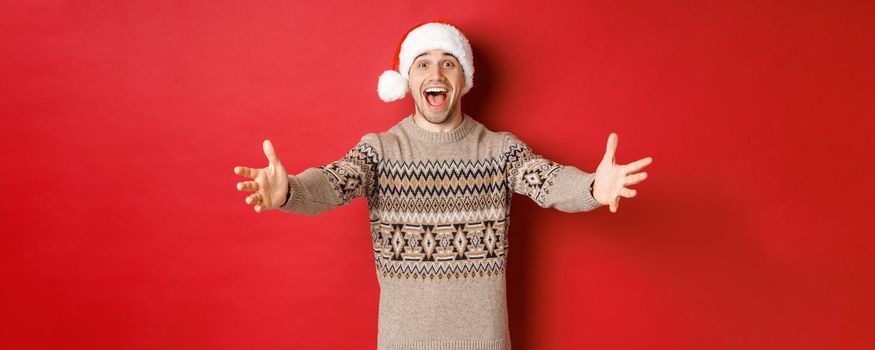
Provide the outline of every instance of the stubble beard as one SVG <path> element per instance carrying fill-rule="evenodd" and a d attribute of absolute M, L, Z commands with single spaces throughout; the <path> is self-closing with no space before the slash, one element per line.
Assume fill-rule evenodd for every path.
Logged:
<path fill-rule="evenodd" d="M 425 101 L 421 101 L 417 100 L 415 104 L 416 105 L 417 113 L 427 121 L 432 124 L 443 124 L 449 122 L 449 118 L 455 111 L 457 107 L 457 102 L 455 99 L 447 108 L 444 112 L 437 112 L 429 110 L 427 106 L 424 105 L 428 103 Z"/>

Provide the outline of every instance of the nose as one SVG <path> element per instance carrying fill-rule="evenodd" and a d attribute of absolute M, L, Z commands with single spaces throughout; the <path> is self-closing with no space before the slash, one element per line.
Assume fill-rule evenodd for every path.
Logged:
<path fill-rule="evenodd" d="M 443 71 L 439 65 L 435 64 L 436 65 L 432 65 L 428 68 L 427 81 L 436 81 L 445 82 L 446 78 Z"/>

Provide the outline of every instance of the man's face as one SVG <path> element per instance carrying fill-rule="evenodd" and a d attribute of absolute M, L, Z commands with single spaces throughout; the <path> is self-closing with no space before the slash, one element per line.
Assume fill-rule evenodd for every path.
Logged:
<path fill-rule="evenodd" d="M 461 93 L 465 83 L 465 77 L 462 67 L 454 56 L 441 50 L 430 50 L 416 58 L 410 68 L 408 81 L 410 90 L 415 102 L 417 113 L 431 123 L 438 124 L 446 122 L 460 107 Z"/>

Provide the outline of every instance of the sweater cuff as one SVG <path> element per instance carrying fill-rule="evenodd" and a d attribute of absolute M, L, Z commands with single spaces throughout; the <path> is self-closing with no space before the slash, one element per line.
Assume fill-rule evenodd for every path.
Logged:
<path fill-rule="evenodd" d="M 589 190 L 594 181 L 595 175 L 591 173 L 584 172 L 573 166 L 565 165 L 559 171 L 554 179 L 554 186 L 550 190 L 548 201 L 550 205 L 563 212 L 579 212 L 590 211 L 602 205 L 595 200 Z"/>
<path fill-rule="evenodd" d="M 284 204 L 279 207 L 279 209 L 288 212 L 295 212 L 295 209 L 300 207 L 300 206 L 303 201 L 303 189 L 299 181 L 295 175 L 288 175 L 288 179 L 289 193 L 288 200 Z"/>
<path fill-rule="evenodd" d="M 589 190 L 592 186 L 594 191 L 594 186 L 595 174 L 587 173 L 584 177 L 584 184 L 585 182 L 583 198 L 584 205 L 592 210 L 602 205 L 593 197 L 593 193 Z"/>

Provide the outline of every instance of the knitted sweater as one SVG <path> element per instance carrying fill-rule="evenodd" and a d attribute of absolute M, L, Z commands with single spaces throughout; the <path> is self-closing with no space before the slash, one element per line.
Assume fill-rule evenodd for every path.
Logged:
<path fill-rule="evenodd" d="M 525 195 L 542 207 L 568 212 L 589 211 L 601 205 L 591 195 L 589 189 L 594 176 L 573 166 L 559 164 L 538 155 L 511 133 L 492 131 L 464 113 L 464 122 L 449 132 L 433 132 L 420 128 L 410 115 L 385 132 L 367 134 L 342 158 L 323 166 L 309 168 L 298 174 L 289 176 L 290 198 L 280 209 L 287 212 L 315 215 L 346 204 L 354 198 L 364 197 L 368 200 L 371 236 L 380 291 L 377 349 L 510 349 L 506 299 L 505 268 L 509 245 L 509 218 L 512 193 Z"/>

